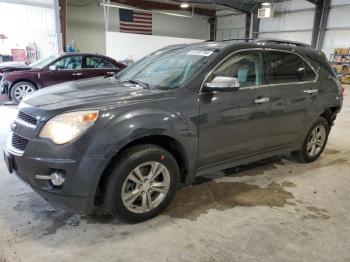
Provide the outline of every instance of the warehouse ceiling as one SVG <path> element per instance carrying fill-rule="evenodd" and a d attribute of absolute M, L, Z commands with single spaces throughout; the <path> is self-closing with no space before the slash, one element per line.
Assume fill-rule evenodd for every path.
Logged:
<path fill-rule="evenodd" d="M 261 4 L 266 2 L 273 3 L 284 2 L 288 0 L 141 0 L 110 0 L 111 4 L 115 3 L 134 7 L 147 10 L 173 10 L 182 11 L 186 10 L 180 7 L 180 3 L 185 3 L 194 4 L 194 12 L 198 15 L 202 15 L 211 17 L 216 15 L 216 11 L 227 11 L 239 13 L 242 12 L 247 13 L 251 13 L 257 10 L 261 5 Z M 91 1 L 83 0 L 68 0 L 68 5 L 79 6 L 83 6 L 96 3 L 102 2 L 102 0 L 89 0 Z M 306 0 L 315 4 L 321 4 L 325 0 Z M 191 6 L 187 10 L 191 12 Z"/>

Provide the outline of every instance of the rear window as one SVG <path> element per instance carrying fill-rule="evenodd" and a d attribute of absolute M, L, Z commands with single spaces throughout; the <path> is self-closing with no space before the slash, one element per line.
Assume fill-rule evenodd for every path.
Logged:
<path fill-rule="evenodd" d="M 269 59 L 271 73 L 270 71 L 270 84 L 278 84 L 295 82 L 299 82 L 312 81 L 316 78 L 316 74 L 308 64 L 302 59 L 297 55 L 285 52 L 273 51 L 267 52 Z"/>

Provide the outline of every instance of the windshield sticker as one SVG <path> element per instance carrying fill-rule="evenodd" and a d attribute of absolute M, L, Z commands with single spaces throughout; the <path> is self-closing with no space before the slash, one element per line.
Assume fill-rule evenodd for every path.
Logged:
<path fill-rule="evenodd" d="M 213 52 L 214 51 L 200 50 L 192 50 L 188 52 L 187 55 L 191 55 L 204 56 L 210 56 Z"/>

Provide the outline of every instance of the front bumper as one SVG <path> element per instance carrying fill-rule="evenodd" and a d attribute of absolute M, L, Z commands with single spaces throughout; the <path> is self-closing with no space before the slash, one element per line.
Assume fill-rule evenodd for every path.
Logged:
<path fill-rule="evenodd" d="M 80 167 L 75 161 L 70 163 L 58 160 L 33 159 L 29 157 L 18 156 L 10 152 L 5 147 L 5 155 L 10 156 L 12 162 L 11 164 L 13 168 L 13 173 L 27 184 L 42 197 L 54 206 L 74 213 L 87 214 L 94 210 L 95 192 L 89 190 L 90 186 L 86 187 L 83 184 L 88 182 L 89 173 L 85 173 L 86 179 L 80 183 L 76 178 L 82 175 L 71 171 L 76 170 L 80 170 L 77 172 L 84 172 L 85 168 Z M 62 170 L 65 174 L 66 180 L 61 189 L 52 185 L 51 181 L 36 179 L 35 175 L 39 174 L 49 174 L 55 169 Z M 95 162 L 96 158 L 92 157 L 90 160 Z M 94 183 L 95 179 L 91 179 L 91 183 Z M 82 164 L 87 162 L 83 161 Z"/>
<path fill-rule="evenodd" d="M 8 83 L 4 81 L 0 81 L 0 95 L 3 94 L 8 94 L 8 88 L 9 84 Z M 0 78 L 2 78 L 1 76 L 0 74 Z"/>
<path fill-rule="evenodd" d="M 22 156 L 13 151 L 6 145 L 4 157 L 8 156 L 11 162 L 9 170 L 15 174 L 46 200 L 56 207 L 75 213 L 84 214 L 88 214 L 93 210 L 95 202 L 97 185 L 107 163 L 109 159 L 99 156 L 86 154 L 78 156 L 76 159 L 48 158 L 39 157 L 32 155 L 30 148 L 33 148 L 33 145 L 26 150 Z M 65 179 L 63 186 L 59 187 L 54 186 L 51 181 L 38 179 L 35 175 L 42 175 L 47 176 L 51 174 L 54 170 L 58 170 L 64 173 Z M 39 143 L 37 146 L 40 147 Z"/>

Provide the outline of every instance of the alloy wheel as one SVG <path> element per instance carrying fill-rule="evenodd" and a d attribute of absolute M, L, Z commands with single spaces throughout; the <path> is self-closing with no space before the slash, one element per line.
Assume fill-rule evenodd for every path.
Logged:
<path fill-rule="evenodd" d="M 310 157 L 314 157 L 315 156 L 321 151 L 325 143 L 326 137 L 326 130 L 324 126 L 322 125 L 317 125 L 312 131 L 309 136 L 307 146 L 307 153 Z"/>
<path fill-rule="evenodd" d="M 18 86 L 17 86 L 15 90 L 14 89 L 14 94 L 17 101 L 21 101 L 24 97 L 30 93 L 35 91 L 33 87 L 29 85 L 25 84 L 23 84 Z"/>
<path fill-rule="evenodd" d="M 170 173 L 168 169 L 162 164 L 158 162 L 153 161 L 151 162 L 143 163 L 135 168 L 127 177 L 123 185 L 121 195 L 122 193 L 122 200 L 125 207 L 130 211 L 134 213 L 145 213 L 150 211 L 160 205 L 167 195 L 170 185 Z"/>

